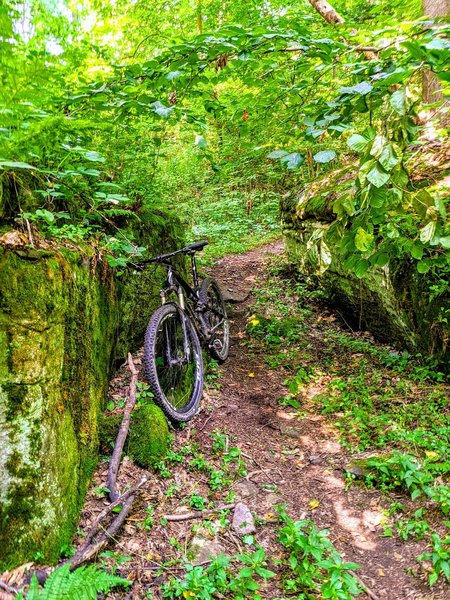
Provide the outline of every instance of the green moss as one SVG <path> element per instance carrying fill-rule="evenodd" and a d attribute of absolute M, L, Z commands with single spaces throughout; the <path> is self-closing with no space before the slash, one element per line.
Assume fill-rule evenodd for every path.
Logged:
<path fill-rule="evenodd" d="M 370 269 L 363 278 L 359 279 L 345 267 L 340 238 L 326 235 L 335 216 L 332 209 L 334 200 L 344 194 L 351 195 L 355 174 L 352 167 L 330 173 L 323 178 L 308 185 L 294 200 L 290 198 L 282 204 L 283 226 L 286 242 L 286 249 L 291 261 L 302 274 L 313 278 L 315 283 L 322 286 L 336 305 L 344 310 L 347 319 L 371 331 L 382 341 L 395 344 L 412 352 L 435 357 L 446 370 L 450 356 L 450 294 L 445 290 L 435 298 L 430 295 L 436 281 L 432 271 L 422 275 L 417 272 L 416 262 L 405 258 L 391 260 L 387 267 Z M 310 241 L 319 238 L 322 232 L 331 256 L 331 265 L 321 263 L 320 245 Z M 438 286 L 446 283 L 440 280 Z"/>
<path fill-rule="evenodd" d="M 58 560 L 61 547 L 70 543 L 90 479 L 98 458 L 98 422 L 115 359 L 140 345 L 151 312 L 159 301 L 158 290 L 159 281 L 149 269 L 144 276 L 134 276 L 132 284 L 103 265 L 92 269 L 92 250 L 87 247 L 77 251 L 64 248 L 51 254 L 31 254 L 25 249 L 19 254 L 0 247 L 0 571 L 33 559 L 36 552 L 43 554 L 46 561 Z M 165 452 L 167 441 L 167 424 L 159 408 L 147 408 L 133 423 L 145 422 L 147 426 L 134 437 L 134 426 L 130 435 L 130 447 L 136 460 L 149 467 Z M 178 227 L 167 225 L 167 220 L 156 224 L 141 224 L 139 243 L 149 247 L 149 254 L 156 254 L 165 244 L 169 250 L 180 245 Z"/>
<path fill-rule="evenodd" d="M 129 457 L 138 465 L 144 468 L 151 468 L 164 457 L 167 451 L 169 431 L 167 421 L 161 409 L 152 403 L 146 403 L 135 409 L 132 414 L 129 433 L 124 450 Z M 103 415 L 100 424 L 100 439 L 102 451 L 106 454 L 111 454 L 122 420 L 122 414 Z"/>
<path fill-rule="evenodd" d="M 136 409 L 133 414 L 132 425 L 130 429 L 129 444 L 128 443 L 130 457 L 139 465 L 145 468 L 150 468 L 156 464 L 166 454 L 169 433 L 167 421 L 161 409 L 155 405 L 150 403 L 146 403 Z"/>

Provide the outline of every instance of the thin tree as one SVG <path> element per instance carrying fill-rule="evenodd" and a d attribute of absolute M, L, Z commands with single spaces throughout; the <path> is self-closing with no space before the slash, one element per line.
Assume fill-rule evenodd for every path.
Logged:
<path fill-rule="evenodd" d="M 336 11 L 332 5 L 327 2 L 327 0 L 308 0 L 315 10 L 329 23 L 342 23 L 346 20 Z"/>

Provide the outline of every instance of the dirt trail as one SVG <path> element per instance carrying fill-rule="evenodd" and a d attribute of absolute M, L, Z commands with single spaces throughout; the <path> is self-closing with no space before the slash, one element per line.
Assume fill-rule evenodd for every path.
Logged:
<path fill-rule="evenodd" d="M 254 291 L 265 282 L 265 264 L 273 254 L 282 254 L 284 246 L 279 242 L 241 255 L 229 256 L 219 261 L 210 273 L 219 280 L 230 304 L 232 341 L 229 358 L 221 368 L 221 388 L 206 392 L 200 412 L 186 429 L 176 431 L 174 444 L 176 451 L 195 443 L 198 453 L 212 447 L 212 432 L 226 431 L 233 444 L 240 448 L 247 464 L 247 475 L 237 479 L 232 485 L 236 501 L 243 501 L 257 517 L 256 543 L 263 547 L 271 558 L 281 556 L 281 549 L 276 540 L 278 528 L 273 517 L 277 505 L 283 504 L 292 519 L 311 518 L 318 527 L 330 529 L 330 538 L 344 559 L 362 565 L 357 575 L 379 600 L 422 599 L 438 599 L 449 597 L 443 588 L 430 590 L 414 558 L 425 549 L 422 542 L 404 544 L 394 538 L 382 537 L 386 501 L 378 491 L 353 486 L 345 491 L 344 468 L 350 460 L 323 416 L 306 412 L 299 419 L 297 410 L 279 406 L 277 400 L 287 392 L 283 382 L 286 374 L 264 363 L 264 356 L 247 346 L 245 330 L 255 297 Z M 160 525 L 160 516 L 189 510 L 186 499 L 194 494 L 218 502 L 226 501 L 223 491 L 208 489 L 204 472 L 187 469 L 187 459 L 174 463 L 166 480 L 156 474 L 112 550 L 132 558 L 118 569 L 120 573 L 134 580 L 133 591 L 112 593 L 111 598 L 145 598 L 145 590 L 152 589 L 152 599 L 161 598 L 161 586 L 168 578 L 167 573 L 181 577 L 183 572 L 169 567 L 164 574 L 154 575 L 157 566 L 186 555 L 199 528 L 198 521 L 184 521 Z M 242 551 L 242 543 L 229 529 L 223 528 L 212 537 L 210 547 L 232 554 Z M 99 509 L 99 499 L 91 492 L 85 508 L 83 526 L 87 526 Z M 129 463 L 122 470 L 122 486 L 141 475 L 141 470 Z M 282 593 L 271 581 L 260 593 L 267 600 L 283 597 Z M 320 328 L 312 328 L 305 343 L 323 344 Z M 113 386 L 114 391 L 125 389 L 128 376 L 120 373 Z M 105 483 L 106 463 L 97 472 L 94 487 Z M 406 573 L 411 567 L 416 571 L 415 576 Z"/>
<path fill-rule="evenodd" d="M 249 311 L 244 309 L 250 306 L 253 299 L 251 290 L 261 284 L 264 277 L 264 265 L 269 254 L 284 252 L 282 244 L 278 243 L 246 254 L 223 258 L 212 272 L 229 294 L 238 298 L 248 297 L 244 302 L 237 304 L 241 315 L 233 319 L 232 332 L 232 351 L 222 370 L 222 404 L 215 410 L 204 431 L 207 432 L 223 426 L 234 436 L 254 464 L 250 480 L 258 486 L 258 492 L 247 500 L 251 510 L 260 516 L 278 503 L 286 504 L 288 514 L 296 520 L 302 515 L 314 520 L 317 526 L 331 530 L 331 538 L 345 560 L 358 563 L 362 566 L 359 576 L 380 599 L 437 598 L 422 584 L 405 573 L 405 566 L 412 564 L 420 551 L 415 544 L 406 545 L 392 538 L 381 538 L 383 516 L 382 499 L 376 490 L 361 491 L 355 486 L 346 491 L 342 468 L 350 461 L 321 415 L 308 414 L 299 421 L 294 409 L 280 407 L 276 400 L 286 393 L 282 375 L 265 364 L 262 356 L 257 356 L 241 343 Z M 257 541 L 264 546 L 266 541 L 270 546 L 270 535 L 265 541 L 263 532 Z M 310 336 L 315 337 L 318 333 L 311 332 Z M 318 502 L 317 508 L 308 510 Z"/>

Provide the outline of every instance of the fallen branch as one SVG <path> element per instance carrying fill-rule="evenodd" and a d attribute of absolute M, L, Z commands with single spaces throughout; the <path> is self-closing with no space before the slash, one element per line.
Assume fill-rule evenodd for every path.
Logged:
<path fill-rule="evenodd" d="M 71 564 L 71 570 L 86 562 L 98 554 L 98 553 L 110 540 L 121 527 L 132 506 L 135 496 L 136 495 L 131 495 L 122 506 L 122 510 L 112 522 L 108 528 L 99 537 L 96 542 L 93 543 L 86 547 L 83 551 L 79 550 L 72 558 L 67 561 Z"/>
<path fill-rule="evenodd" d="M 131 353 L 129 353 L 127 362 L 132 375 L 126 404 L 124 410 L 122 422 L 117 436 L 113 452 L 108 471 L 106 487 L 110 490 L 109 495 L 112 502 L 114 502 L 121 496 L 117 490 L 117 476 L 119 471 L 122 452 L 129 430 L 131 418 L 131 414 L 134 408 L 136 401 L 136 393 L 138 372 L 134 364 Z"/>
<path fill-rule="evenodd" d="M 98 531 L 102 522 L 111 511 L 116 507 L 120 505 L 124 505 L 132 495 L 134 497 L 141 486 L 148 481 L 147 477 L 143 477 L 140 481 L 134 484 L 128 491 L 121 495 L 118 499 L 107 506 L 100 512 L 92 526 L 82 546 L 78 549 L 77 554 L 66 562 L 72 562 L 75 557 L 78 553 L 83 552 L 87 549 L 95 535 Z"/>
<path fill-rule="evenodd" d="M 354 571 L 349 571 L 349 572 L 359 583 L 362 586 L 363 590 L 371 600 L 379 600 L 379 598 L 362 580 L 358 577 Z"/>
<path fill-rule="evenodd" d="M 0 581 L 0 590 L 2 590 L 7 593 L 16 596 L 19 592 L 20 591 L 9 585 L 1 580 Z"/>
<path fill-rule="evenodd" d="M 218 506 L 214 509 L 201 511 L 196 511 L 188 513 L 175 514 L 169 515 L 164 515 L 163 518 L 170 522 L 185 521 L 212 515 L 223 510 L 229 510 L 235 508 L 235 503 L 231 504 L 226 504 Z"/>

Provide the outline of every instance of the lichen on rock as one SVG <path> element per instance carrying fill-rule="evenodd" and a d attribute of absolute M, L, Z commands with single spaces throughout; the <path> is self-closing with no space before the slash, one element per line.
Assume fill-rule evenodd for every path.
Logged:
<path fill-rule="evenodd" d="M 159 302 L 159 278 L 153 274 L 119 277 L 110 269 L 92 261 L 93 251 L 88 248 L 70 249 L 64 247 L 40 254 L 29 248 L 4 247 L 0 245 L 0 570 L 10 568 L 38 556 L 47 561 L 56 561 L 62 547 L 70 543 L 89 481 L 98 459 L 98 419 L 102 412 L 111 373 L 116 360 L 135 348 L 143 337 L 148 318 Z M 141 227 L 142 245 L 149 246 L 149 254 L 163 246 L 170 250 L 182 243 L 180 227 L 175 221 Z M 155 429 L 151 456 L 164 452 L 168 424 L 154 407 L 144 414 L 149 431 Z"/>

